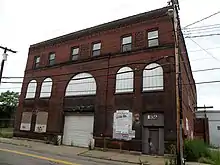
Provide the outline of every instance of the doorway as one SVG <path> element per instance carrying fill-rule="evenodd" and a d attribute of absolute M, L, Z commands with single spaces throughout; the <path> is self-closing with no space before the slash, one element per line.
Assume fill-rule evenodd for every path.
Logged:
<path fill-rule="evenodd" d="M 153 129 L 149 129 L 149 138 L 152 144 L 152 145 L 149 149 L 149 153 L 152 154 L 158 154 L 159 148 L 159 129 L 155 129 L 157 128 Z"/>

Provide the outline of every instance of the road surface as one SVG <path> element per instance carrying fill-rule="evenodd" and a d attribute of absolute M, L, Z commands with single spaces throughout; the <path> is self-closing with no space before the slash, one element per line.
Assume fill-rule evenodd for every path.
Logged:
<path fill-rule="evenodd" d="M 49 153 L 42 153 L 34 151 L 30 148 L 26 148 L 24 147 L 7 144 L 0 143 L 0 165 L 128 165 L 130 164 L 118 163 L 120 162 L 106 161 L 97 159 L 87 158 L 79 156 L 67 157 L 60 156 Z"/>

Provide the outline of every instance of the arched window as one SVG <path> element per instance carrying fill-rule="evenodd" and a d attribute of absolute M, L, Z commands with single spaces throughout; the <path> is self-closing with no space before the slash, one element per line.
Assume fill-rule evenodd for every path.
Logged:
<path fill-rule="evenodd" d="M 72 96 L 89 95 L 95 95 L 96 93 L 96 82 L 94 78 L 91 74 L 87 73 L 81 73 L 79 74 L 78 74 L 71 79 L 67 86 L 65 96 Z"/>
<path fill-rule="evenodd" d="M 50 97 L 51 96 L 52 88 L 53 83 L 51 78 L 46 78 L 43 82 L 41 87 L 40 98 Z"/>
<path fill-rule="evenodd" d="M 152 63 L 152 64 L 147 65 L 144 70 L 143 73 L 143 91 L 161 90 L 163 90 L 163 69 L 160 65 L 156 63 Z"/>
<path fill-rule="evenodd" d="M 35 80 L 31 80 L 28 85 L 27 89 L 26 98 L 25 96 L 26 99 L 31 98 L 35 98 L 36 91 L 37 85 L 37 81 Z"/>
<path fill-rule="evenodd" d="M 133 70 L 129 67 L 124 67 L 120 69 L 119 70 L 117 73 L 116 78 L 116 82 L 115 93 L 134 92 L 133 91 L 133 81 L 134 75 Z"/>

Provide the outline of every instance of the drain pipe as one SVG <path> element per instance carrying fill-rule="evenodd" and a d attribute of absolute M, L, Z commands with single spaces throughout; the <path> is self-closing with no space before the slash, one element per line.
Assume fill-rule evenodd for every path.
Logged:
<path fill-rule="evenodd" d="M 105 100 L 105 111 L 104 116 L 105 114 L 104 130 L 104 136 L 103 143 L 104 143 L 103 146 L 104 151 L 106 148 L 106 135 L 107 121 L 107 111 L 108 97 L 108 90 L 109 84 L 108 86 L 109 76 L 109 71 L 110 61 L 111 55 L 109 52 L 108 57 L 107 72 L 106 81 L 107 79 L 106 83 L 106 87 Z"/>

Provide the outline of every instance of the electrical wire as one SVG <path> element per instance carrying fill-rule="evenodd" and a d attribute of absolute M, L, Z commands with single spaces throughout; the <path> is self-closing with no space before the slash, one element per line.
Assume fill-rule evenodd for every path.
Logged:
<path fill-rule="evenodd" d="M 220 62 L 220 59 L 219 59 L 214 56 L 209 52 L 202 47 L 195 41 L 191 38 L 190 38 L 192 41 L 204 51 L 214 59 L 219 62 Z"/>
<path fill-rule="evenodd" d="M 203 21 L 212 17 L 220 13 L 220 11 L 217 11 L 217 12 L 210 15 L 206 17 L 192 23 L 185 26 L 183 29 L 186 29 L 188 27 Z"/>

